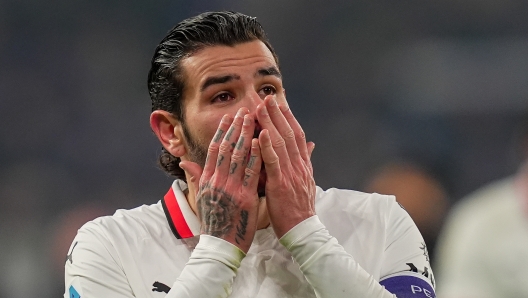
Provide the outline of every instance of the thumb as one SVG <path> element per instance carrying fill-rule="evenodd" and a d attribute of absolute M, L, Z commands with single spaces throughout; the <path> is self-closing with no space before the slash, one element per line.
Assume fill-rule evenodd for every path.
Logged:
<path fill-rule="evenodd" d="M 315 143 L 313 142 L 308 142 L 307 145 L 308 152 L 309 156 L 310 159 L 312 155 L 312 151 L 313 152 L 315 147 Z"/>
<path fill-rule="evenodd" d="M 188 185 L 189 183 L 193 184 L 195 190 L 198 191 L 199 189 L 199 182 L 203 171 L 201 167 L 196 163 L 189 161 L 181 161 L 179 164 L 180 168 L 181 168 L 188 174 L 189 178 L 190 181 L 187 181 Z"/>

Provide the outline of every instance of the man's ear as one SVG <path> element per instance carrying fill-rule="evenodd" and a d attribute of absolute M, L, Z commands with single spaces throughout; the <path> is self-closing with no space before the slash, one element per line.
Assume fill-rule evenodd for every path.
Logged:
<path fill-rule="evenodd" d="M 170 153 L 174 156 L 180 157 L 186 154 L 185 144 L 183 137 L 183 132 L 180 121 L 179 121 L 170 113 L 166 111 L 160 110 L 156 110 L 151 113 L 150 120 L 150 124 L 151 128 L 160 141 L 163 147 Z"/>

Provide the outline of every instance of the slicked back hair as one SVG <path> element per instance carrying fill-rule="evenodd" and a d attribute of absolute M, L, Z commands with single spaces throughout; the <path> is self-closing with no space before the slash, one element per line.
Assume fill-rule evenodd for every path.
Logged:
<path fill-rule="evenodd" d="M 278 59 L 272 47 L 268 41 L 265 33 L 262 27 L 255 17 L 251 17 L 240 13 L 225 11 L 221 12 L 207 12 L 184 20 L 171 29 L 165 38 L 160 42 L 155 51 L 148 76 L 148 88 L 152 104 L 152 111 L 163 110 L 171 113 L 181 124 L 187 133 L 182 95 L 185 84 L 181 61 L 206 47 L 219 45 L 232 46 L 256 40 L 262 41 L 271 52 L 278 66 Z M 173 156 L 163 147 L 159 159 L 159 166 L 171 176 L 185 180 L 185 173 L 179 166 L 180 158 Z"/>

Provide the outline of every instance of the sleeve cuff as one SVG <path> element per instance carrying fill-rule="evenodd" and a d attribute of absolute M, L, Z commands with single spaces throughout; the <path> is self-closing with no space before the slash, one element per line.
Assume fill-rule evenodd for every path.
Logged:
<path fill-rule="evenodd" d="M 279 242 L 289 250 L 291 250 L 294 245 L 303 239 L 312 234 L 320 230 L 325 229 L 325 227 L 320 221 L 317 215 L 313 215 L 298 224 L 290 230 L 279 239 Z"/>
<path fill-rule="evenodd" d="M 224 240 L 217 237 L 202 234 L 198 243 L 191 257 L 195 259 L 212 259 L 220 262 L 235 270 L 240 267 L 241 261 L 247 255 L 236 246 Z"/>

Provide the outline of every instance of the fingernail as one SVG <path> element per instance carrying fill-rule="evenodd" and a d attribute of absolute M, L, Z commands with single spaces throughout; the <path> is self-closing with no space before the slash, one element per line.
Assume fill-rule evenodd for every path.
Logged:
<path fill-rule="evenodd" d="M 276 106 L 277 104 L 276 100 L 273 98 L 271 98 L 270 102 L 269 100 L 270 106 Z"/>
<path fill-rule="evenodd" d="M 263 106 L 260 112 L 261 112 L 261 115 L 268 115 L 268 113 L 267 109 L 265 105 L 263 105 Z"/>
<path fill-rule="evenodd" d="M 237 112 L 236 117 L 242 117 L 244 113 L 244 112 L 243 108 L 240 108 Z"/>
<path fill-rule="evenodd" d="M 244 119 L 243 124 L 245 125 L 249 125 L 251 122 L 250 116 L 247 114 L 244 116 Z"/>
<path fill-rule="evenodd" d="M 228 120 L 228 114 L 226 114 L 222 117 L 221 122 L 227 123 L 228 122 L 227 118 Z"/>

